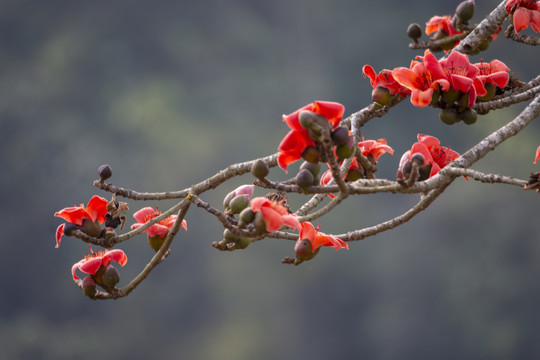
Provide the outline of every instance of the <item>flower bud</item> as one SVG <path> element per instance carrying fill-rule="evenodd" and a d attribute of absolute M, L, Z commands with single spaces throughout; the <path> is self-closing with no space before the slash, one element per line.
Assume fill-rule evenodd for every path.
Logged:
<path fill-rule="evenodd" d="M 319 174 L 321 167 L 321 166 L 320 162 L 316 163 L 311 163 L 306 161 L 300 166 L 300 170 L 306 169 L 310 171 L 313 175 L 315 179 Z"/>
<path fill-rule="evenodd" d="M 255 213 L 255 216 L 253 222 L 257 234 L 262 234 L 266 232 L 266 224 L 263 217 L 261 212 L 259 211 Z"/>
<path fill-rule="evenodd" d="M 470 125 L 474 124 L 477 120 L 477 112 L 474 110 L 470 108 L 468 108 L 459 114 L 461 119 L 465 124 Z"/>
<path fill-rule="evenodd" d="M 315 179 L 313 175 L 310 170 L 305 169 L 301 169 L 298 173 L 296 177 L 296 182 L 299 187 L 306 192 L 308 188 L 314 184 Z"/>
<path fill-rule="evenodd" d="M 304 160 L 311 163 L 318 163 L 320 158 L 320 154 L 318 150 L 314 147 L 310 146 L 308 146 L 302 153 L 301 155 Z"/>
<path fill-rule="evenodd" d="M 467 24 L 467 23 L 474 15 L 475 8 L 475 4 L 474 0 L 467 0 L 462 2 L 457 6 L 455 14 L 459 19 L 462 24 Z"/>
<path fill-rule="evenodd" d="M 421 166 L 424 164 L 425 160 L 424 156 L 420 153 L 414 153 L 411 158 L 411 162 L 412 164 L 416 164 L 416 166 Z"/>
<path fill-rule="evenodd" d="M 231 230 L 226 228 L 223 233 L 223 240 L 227 243 L 232 243 L 237 241 L 239 237 L 232 232 Z"/>
<path fill-rule="evenodd" d="M 393 98 L 388 89 L 384 87 L 380 86 L 379 86 L 372 90 L 372 100 L 382 106 L 385 106 L 390 104 Z"/>
<path fill-rule="evenodd" d="M 108 179 L 112 176 L 112 168 L 107 164 L 103 165 L 101 165 L 98 169 L 98 174 L 102 182 Z"/>
<path fill-rule="evenodd" d="M 97 291 L 97 285 L 92 276 L 86 276 L 82 281 L 82 290 L 85 295 L 89 297 L 92 297 L 96 295 Z"/>
<path fill-rule="evenodd" d="M 412 39 L 415 40 L 416 40 L 421 37 L 422 33 L 422 30 L 419 24 L 415 23 L 412 23 L 408 26 L 407 31 L 407 36 Z"/>
<path fill-rule="evenodd" d="M 235 197 L 230 201 L 229 206 L 229 212 L 233 214 L 237 214 L 239 213 L 246 208 L 249 204 L 249 197 L 246 201 L 246 197 L 244 195 L 240 194 Z"/>
<path fill-rule="evenodd" d="M 296 256 L 299 260 L 306 261 L 312 259 L 318 253 L 319 249 L 318 249 L 314 252 L 312 252 L 312 247 L 311 242 L 307 239 L 301 239 L 303 240 L 298 240 L 295 245 L 294 250 Z"/>
<path fill-rule="evenodd" d="M 237 249 L 243 249 L 247 248 L 250 244 L 251 243 L 251 239 L 246 237 L 239 237 L 236 242 L 235 247 Z"/>
<path fill-rule="evenodd" d="M 254 220 L 255 214 L 250 207 L 247 207 L 239 213 L 239 225 L 249 224 L 250 223 Z"/>
<path fill-rule="evenodd" d="M 345 127 L 341 126 L 338 126 L 331 134 L 331 138 L 334 144 L 337 145 L 342 145 L 347 143 L 349 134 L 349 130 Z"/>
<path fill-rule="evenodd" d="M 314 112 L 306 110 L 301 110 L 298 115 L 298 119 L 301 126 L 306 129 L 311 129 L 316 130 L 318 123 L 316 115 Z"/>
<path fill-rule="evenodd" d="M 156 236 L 148 236 L 148 238 L 147 239 L 150 246 L 155 252 L 159 251 L 164 242 L 164 238 L 163 240 L 159 235 L 154 235 Z"/>
<path fill-rule="evenodd" d="M 102 276 L 102 281 L 105 286 L 112 288 L 114 288 L 116 284 L 120 281 L 120 276 L 118 270 L 112 265 L 108 265 L 105 270 Z"/>
<path fill-rule="evenodd" d="M 69 236 L 73 236 L 75 232 L 75 231 L 80 227 L 73 223 L 68 222 L 64 224 L 64 228 L 63 229 L 64 235 Z"/>
<path fill-rule="evenodd" d="M 338 159 L 343 159 L 348 158 L 354 154 L 355 146 L 354 136 L 353 135 L 349 135 L 347 143 L 336 147 L 336 155 L 340 158 Z"/>
<path fill-rule="evenodd" d="M 460 121 L 461 120 L 459 115 L 456 109 L 452 108 L 447 108 L 440 111 L 439 116 L 440 120 L 446 124 L 451 125 Z"/>
<path fill-rule="evenodd" d="M 253 164 L 251 170 L 251 174 L 252 172 L 253 176 L 261 180 L 263 180 L 269 173 L 269 168 L 267 164 L 261 159 L 257 159 Z"/>

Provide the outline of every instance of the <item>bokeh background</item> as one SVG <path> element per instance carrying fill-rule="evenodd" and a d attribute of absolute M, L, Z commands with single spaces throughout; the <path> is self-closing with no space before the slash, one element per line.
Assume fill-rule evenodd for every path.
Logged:
<path fill-rule="evenodd" d="M 293 255 L 293 242 L 273 239 L 257 242 L 244 251 L 223 254 L 210 246 L 223 232 L 217 220 L 194 206 L 187 215 L 189 231 L 181 233 L 172 245 L 172 254 L 128 298 L 104 302 L 88 300 L 73 283 L 69 269 L 88 252 L 88 244 L 66 237 L 59 249 L 55 249 L 54 233 L 61 220 L 52 216 L 58 209 L 88 201 L 93 194 L 110 195 L 91 187 L 101 163 L 111 164 L 114 184 L 141 191 L 178 190 L 197 182 L 232 164 L 272 154 L 287 130 L 280 116 L 317 99 L 343 102 L 347 115 L 370 104 L 371 86 L 360 70 L 369 63 L 377 70 L 407 65 L 420 52 L 408 49 L 405 31 L 410 22 L 425 23 L 433 14 L 452 14 L 458 2 L 428 1 L 277 0 L 121 1 L 3 0 L 0 4 L 0 112 L 2 260 L 0 264 L 0 354 L 3 359 L 258 359 L 351 358 L 382 359 L 531 359 L 540 354 L 540 249 L 538 225 L 538 195 L 513 187 L 458 180 L 426 211 L 399 228 L 351 245 L 350 251 L 322 250 L 316 259 L 297 267 L 280 264 L 281 257 Z M 436 109 L 416 109 L 407 101 L 362 128 L 366 138 L 386 138 L 397 154 L 379 160 L 379 177 L 393 178 L 401 154 L 415 141 L 418 132 L 432 135 L 461 153 L 519 113 L 524 104 L 482 116 L 474 126 L 441 124 Z M 398 215 L 417 201 L 417 196 L 375 195 L 348 198 L 341 208 L 321 219 L 322 231 L 338 233 L 368 226 Z M 537 122 L 479 162 L 475 169 L 525 178 L 539 167 L 532 164 L 540 127 Z M 527 80 L 538 74 L 538 49 L 515 44 L 502 36 L 486 51 L 471 60 L 500 58 L 518 78 Z M 143 235 L 122 245 L 130 260 L 121 271 L 123 285 L 140 271 L 153 254 Z M 203 199 L 219 206 L 225 193 L 252 179 L 247 175 L 204 195 Z M 474 20 L 478 21 L 499 3 L 479 0 Z M 166 209 L 172 202 L 131 203 L 128 225 L 133 224 L 132 212 L 145 205 Z M 273 168 L 270 177 L 284 179 L 283 171 Z"/>

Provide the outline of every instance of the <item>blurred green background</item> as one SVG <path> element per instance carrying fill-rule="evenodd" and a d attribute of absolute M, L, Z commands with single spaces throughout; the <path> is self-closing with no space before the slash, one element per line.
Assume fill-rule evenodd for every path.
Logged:
<path fill-rule="evenodd" d="M 88 300 L 72 282 L 70 267 L 88 252 L 88 244 L 66 237 L 59 249 L 55 249 L 54 233 L 61 220 L 52 216 L 58 209 L 88 201 L 93 194 L 110 197 L 92 186 L 99 164 L 111 164 L 114 184 L 141 191 L 180 190 L 232 164 L 272 154 L 287 130 L 280 117 L 316 99 L 343 102 L 349 115 L 370 103 L 371 86 L 360 70 L 365 63 L 379 69 L 406 66 L 419 52 L 408 49 L 405 31 L 410 22 L 425 23 L 433 14 L 452 14 L 458 2 L 318 0 L 278 1 L 69 1 L 5 0 L 0 3 L 0 143 L 3 165 L 1 215 L 3 247 L 0 268 L 0 354 L 3 359 L 166 359 L 352 359 L 530 359 L 540 354 L 540 248 L 538 226 L 538 195 L 512 187 L 457 180 L 430 209 L 399 228 L 351 245 L 350 251 L 323 250 L 314 260 L 297 267 L 280 264 L 281 257 L 293 255 L 293 242 L 273 239 L 257 242 L 244 251 L 223 254 L 210 246 L 223 232 L 217 220 L 194 206 L 187 215 L 189 231 L 178 236 L 167 259 L 128 298 L 103 302 Z M 441 124 L 436 109 L 417 109 L 406 100 L 382 119 L 372 121 L 362 129 L 367 139 L 385 137 L 397 154 L 379 160 L 379 177 L 394 178 L 400 155 L 411 146 L 419 132 L 432 135 L 461 153 L 519 113 L 524 104 L 483 116 L 474 126 Z M 368 226 L 398 215 L 417 201 L 417 196 L 375 195 L 348 198 L 341 208 L 321 219 L 322 231 L 338 233 Z M 539 167 L 532 164 L 540 127 L 536 122 L 475 165 L 475 169 L 525 178 Z M 538 73 L 538 49 L 515 44 L 501 36 L 487 51 L 473 57 L 471 61 L 501 59 L 519 79 L 528 80 Z M 142 269 L 153 253 L 142 235 L 122 246 L 130 259 L 121 272 L 123 285 Z M 226 193 L 252 178 L 245 176 L 202 196 L 218 207 Z M 497 5 L 498 1 L 477 1 L 477 22 Z M 132 212 L 146 205 L 166 209 L 172 202 L 131 203 L 128 225 L 133 224 Z M 283 170 L 273 168 L 270 178 L 283 179 Z"/>

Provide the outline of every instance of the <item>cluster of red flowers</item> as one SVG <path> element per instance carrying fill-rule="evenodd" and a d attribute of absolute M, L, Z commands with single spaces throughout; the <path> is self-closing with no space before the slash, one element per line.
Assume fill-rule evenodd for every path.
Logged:
<path fill-rule="evenodd" d="M 57 217 L 63 218 L 67 222 L 58 226 L 56 233 L 56 247 L 59 247 L 63 236 L 73 236 L 76 230 L 80 230 L 87 235 L 96 238 L 107 238 L 115 235 L 114 228 L 108 225 L 107 219 L 111 217 L 111 204 L 115 201 L 109 201 L 96 195 L 91 198 L 86 208 L 83 203 L 79 206 L 67 207 L 55 213 Z M 127 256 L 121 249 L 106 250 L 95 253 L 91 249 L 91 254 L 74 264 L 72 268 L 73 280 L 82 287 L 85 294 L 92 296 L 97 292 L 96 285 L 100 285 L 106 289 L 112 289 L 119 280 L 118 272 L 110 263 L 114 261 L 124 266 L 127 261 Z M 173 215 L 151 225 L 144 230 L 147 234 L 149 244 L 155 251 L 159 250 L 166 236 L 176 221 L 177 215 Z M 131 228 L 136 229 L 160 215 L 159 211 L 149 207 L 145 207 L 133 215 L 137 222 Z M 82 280 L 76 275 L 76 269 L 89 275 Z M 187 231 L 187 224 L 184 219 L 180 225 Z"/>
<path fill-rule="evenodd" d="M 486 101 L 491 100 L 498 90 L 500 92 L 509 82 L 509 68 L 499 60 L 493 60 L 488 63 L 483 62 L 471 64 L 467 56 L 458 52 L 453 52 L 446 58 L 439 60 L 427 49 L 423 56 L 417 56 L 411 63 L 410 68 L 398 67 L 392 70 L 383 70 L 379 75 L 375 75 L 373 70 L 368 64 L 364 68 L 364 73 L 370 77 L 374 92 L 384 87 L 392 95 L 410 92 L 412 104 L 419 107 L 425 107 L 431 105 L 442 109 L 441 120 L 446 123 L 451 124 L 462 120 L 468 124 L 476 122 L 476 113 L 470 108 L 478 101 Z M 378 100 L 373 96 L 374 101 Z M 387 79 L 386 83 L 383 79 Z"/>

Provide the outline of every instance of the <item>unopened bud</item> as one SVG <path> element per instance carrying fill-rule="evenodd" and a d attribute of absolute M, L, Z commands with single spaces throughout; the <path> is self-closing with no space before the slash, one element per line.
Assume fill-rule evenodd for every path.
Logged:
<path fill-rule="evenodd" d="M 223 241 L 224 239 L 226 243 L 231 243 L 236 242 L 239 237 L 232 232 L 231 230 L 226 228 L 223 233 Z"/>
<path fill-rule="evenodd" d="M 462 2 L 457 6 L 456 11 L 455 13 L 461 22 L 461 23 L 466 24 L 474 15 L 475 8 L 475 4 L 474 0 L 467 0 Z"/>
<path fill-rule="evenodd" d="M 306 192 L 308 188 L 314 184 L 315 179 L 313 175 L 310 170 L 305 169 L 301 169 L 298 173 L 296 177 L 296 182 L 299 187 Z"/>
<path fill-rule="evenodd" d="M 108 179 L 112 176 L 112 168 L 107 164 L 103 165 L 101 165 L 98 169 L 98 174 L 102 182 Z"/>
<path fill-rule="evenodd" d="M 321 163 L 319 162 L 315 163 L 311 163 L 306 161 L 300 166 L 300 170 L 306 169 L 309 170 L 313 175 L 315 179 L 318 175 L 320 171 L 321 167 Z"/>
<path fill-rule="evenodd" d="M 451 105 L 461 96 L 462 92 L 458 90 L 455 90 L 450 87 L 445 91 L 441 93 L 441 100 L 443 100 L 446 104 L 450 106 Z"/>
<path fill-rule="evenodd" d="M 232 199 L 229 204 L 229 207 L 230 213 L 234 214 L 238 214 L 239 213 L 246 208 L 249 204 L 249 197 L 246 201 L 246 197 L 243 195 L 238 195 Z"/>
<path fill-rule="evenodd" d="M 239 237 L 236 242 L 235 244 L 235 248 L 238 249 L 243 249 L 247 248 L 250 244 L 251 243 L 251 239 L 246 237 Z"/>
<path fill-rule="evenodd" d="M 421 37 L 422 33 L 422 30 L 419 24 L 415 23 L 412 23 L 408 26 L 407 31 L 407 36 L 412 39 L 415 40 Z"/>
<path fill-rule="evenodd" d="M 337 145 L 342 145 L 347 143 L 349 134 L 349 130 L 345 127 L 341 126 L 338 126 L 331 134 L 331 138 L 334 144 Z"/>
<path fill-rule="evenodd" d="M 239 225 L 242 224 L 248 224 L 252 222 L 254 220 L 255 214 L 250 207 L 247 207 L 239 213 Z"/>
<path fill-rule="evenodd" d="M 63 229 L 64 235 L 69 236 L 73 236 L 75 232 L 79 227 L 76 224 L 68 222 L 64 224 L 64 228 Z"/>
<path fill-rule="evenodd" d="M 380 86 L 379 86 L 372 90 L 372 100 L 382 106 L 385 106 L 390 104 L 393 98 L 388 89 L 384 87 Z"/>
<path fill-rule="evenodd" d="M 460 121 L 460 117 L 456 109 L 452 108 L 445 108 L 447 109 L 443 109 L 439 114 L 439 117 L 442 122 L 446 124 L 451 125 Z"/>
<path fill-rule="evenodd" d="M 294 250 L 296 257 L 301 260 L 306 261 L 311 259 L 318 253 L 319 249 L 318 249 L 314 252 L 312 252 L 312 247 L 311 242 L 307 239 L 301 239 L 303 240 L 298 240 L 295 245 Z"/>
<path fill-rule="evenodd" d="M 463 122 L 468 125 L 470 125 L 474 124 L 477 120 L 477 112 L 469 107 L 462 112 L 460 113 L 460 117 Z"/>
<path fill-rule="evenodd" d="M 114 288 L 116 284 L 120 281 L 120 276 L 118 271 L 114 266 L 110 265 L 108 265 L 105 270 L 102 276 L 102 281 L 105 286 L 112 288 Z"/>
<path fill-rule="evenodd" d="M 350 134 L 347 143 L 336 147 L 336 155 L 340 158 L 338 159 L 343 159 L 348 158 L 353 155 L 355 149 L 355 145 L 354 136 Z"/>
<path fill-rule="evenodd" d="M 485 39 L 478 47 L 478 50 L 483 51 L 487 50 L 489 48 L 491 41 L 491 39 L 487 38 L 489 39 Z"/>
<path fill-rule="evenodd" d="M 82 281 L 82 289 L 84 294 L 89 297 L 94 297 L 97 292 L 97 285 L 92 276 L 86 276 Z"/>
<path fill-rule="evenodd" d="M 350 169 L 347 174 L 345 180 L 349 182 L 352 182 L 362 178 L 364 178 L 364 169 L 361 165 L 359 168 L 355 169 Z"/>
<path fill-rule="evenodd" d="M 307 110 L 301 110 L 298 115 L 298 119 L 301 126 L 306 129 L 311 129 L 315 130 L 318 124 L 317 117 L 315 113 Z"/>
<path fill-rule="evenodd" d="M 318 163 L 320 159 L 320 154 L 318 150 L 314 147 L 310 146 L 308 146 L 302 153 L 301 155 L 304 160 L 311 163 Z"/>
<path fill-rule="evenodd" d="M 269 168 L 267 164 L 261 159 L 257 159 L 253 164 L 251 170 L 251 174 L 252 172 L 253 176 L 261 180 L 263 180 L 269 173 Z"/>
<path fill-rule="evenodd" d="M 421 166 L 424 164 L 425 160 L 424 156 L 420 153 L 416 153 L 412 155 L 411 160 L 411 164 L 415 164 L 417 166 Z"/>

